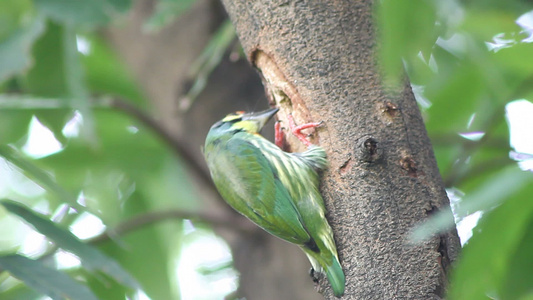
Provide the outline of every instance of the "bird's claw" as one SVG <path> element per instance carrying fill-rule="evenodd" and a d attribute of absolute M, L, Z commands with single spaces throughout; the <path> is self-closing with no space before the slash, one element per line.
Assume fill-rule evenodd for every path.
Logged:
<path fill-rule="evenodd" d="M 313 144 L 308 140 L 308 138 L 313 135 L 310 134 L 306 135 L 301 132 L 302 130 L 310 128 L 314 128 L 322 126 L 324 123 L 324 121 L 322 121 L 314 123 L 308 123 L 297 126 L 295 125 L 294 120 L 291 113 L 287 115 L 289 123 L 289 126 L 292 132 L 302 143 L 308 147 L 309 147 Z"/>

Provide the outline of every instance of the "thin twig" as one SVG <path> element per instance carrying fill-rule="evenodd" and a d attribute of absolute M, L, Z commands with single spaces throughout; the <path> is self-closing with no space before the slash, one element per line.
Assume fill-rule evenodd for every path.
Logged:
<path fill-rule="evenodd" d="M 215 190 L 214 184 L 211 180 L 209 175 L 195 157 L 191 151 L 184 146 L 184 143 L 172 135 L 152 117 L 134 105 L 128 102 L 118 98 L 103 97 L 94 99 L 89 103 L 93 108 L 104 107 L 113 108 L 126 114 L 135 119 L 148 128 L 152 130 L 180 156 L 195 175 L 200 178 L 203 184 Z M 4 109 L 53 109 L 70 108 L 69 103 L 75 100 L 66 99 L 44 98 L 37 98 L 39 97 L 29 98 L 27 96 L 15 95 L 0 95 L 0 106 Z"/>
<path fill-rule="evenodd" d="M 252 226 L 250 222 L 246 221 L 244 217 L 222 216 L 205 213 L 176 210 L 167 210 L 169 211 L 150 212 L 139 215 L 132 218 L 121 223 L 116 227 L 86 241 L 91 244 L 98 244 L 112 239 L 117 236 L 121 236 L 141 228 L 144 226 L 167 220 L 177 219 L 182 220 L 187 219 L 201 222 L 216 226 L 225 227 L 242 232 L 249 233 L 256 227 Z"/>

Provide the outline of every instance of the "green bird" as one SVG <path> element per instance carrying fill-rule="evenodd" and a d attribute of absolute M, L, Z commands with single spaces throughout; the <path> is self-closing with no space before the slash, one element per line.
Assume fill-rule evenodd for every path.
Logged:
<path fill-rule="evenodd" d="M 318 172 L 327 168 L 326 153 L 320 146 L 310 145 L 308 150 L 302 153 L 287 153 L 260 135 L 259 131 L 279 109 L 275 108 L 255 113 L 237 112 L 229 115 L 212 126 L 206 138 L 204 153 L 212 178 L 220 194 L 230 206 L 268 232 L 284 240 L 298 245 L 308 257 L 314 270 L 326 274 L 336 297 L 340 297 L 344 293 L 345 277 L 339 261 L 332 230 L 325 217 L 325 209 L 322 197 L 318 190 L 319 182 Z"/>

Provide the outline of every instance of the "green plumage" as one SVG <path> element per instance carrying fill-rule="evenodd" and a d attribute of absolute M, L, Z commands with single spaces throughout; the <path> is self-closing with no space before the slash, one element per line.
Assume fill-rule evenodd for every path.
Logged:
<path fill-rule="evenodd" d="M 287 153 L 258 134 L 263 126 L 278 110 L 272 109 L 264 112 L 249 114 L 238 113 L 229 115 L 211 127 L 206 139 L 204 154 L 215 185 L 229 205 L 268 232 L 282 239 L 300 246 L 310 260 L 315 271 L 325 272 L 336 296 L 340 297 L 344 293 L 345 279 L 338 258 L 332 231 L 325 217 L 325 208 L 318 188 L 319 182 L 318 171 L 325 169 L 327 164 L 325 151 L 321 147 L 312 146 L 304 153 Z"/>

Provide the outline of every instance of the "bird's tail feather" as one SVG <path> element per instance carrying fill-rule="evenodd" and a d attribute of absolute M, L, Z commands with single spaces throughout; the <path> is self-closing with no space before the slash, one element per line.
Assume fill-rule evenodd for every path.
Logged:
<path fill-rule="evenodd" d="M 336 297 L 340 297 L 344 294 L 345 286 L 345 276 L 341 266 L 336 255 L 331 257 L 331 263 L 329 263 L 324 260 L 319 256 L 317 257 L 316 253 L 306 250 L 304 250 L 310 261 L 312 265 L 314 271 L 318 272 L 325 273 Z"/>
<path fill-rule="evenodd" d="M 345 276 L 343 272 L 342 268 L 338 260 L 334 257 L 332 261 L 332 264 L 327 267 L 326 272 L 327 278 L 331 285 L 333 290 L 336 297 L 340 297 L 344 294 L 345 284 Z"/>

